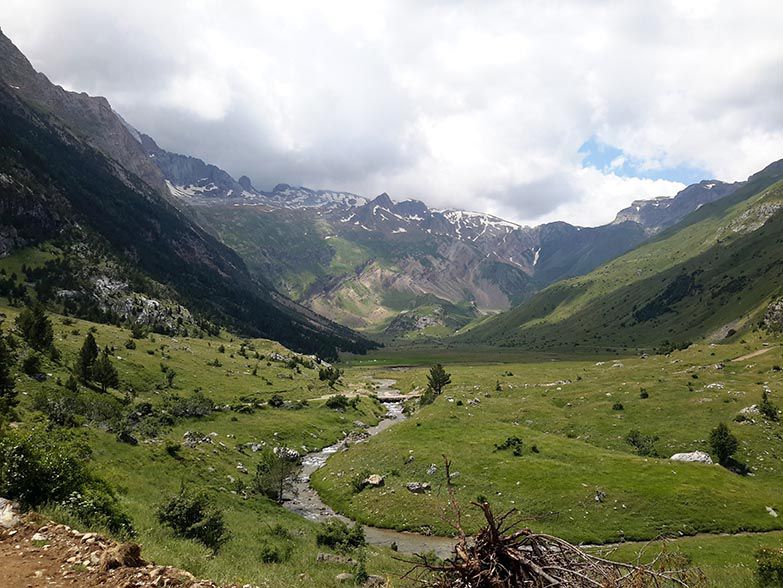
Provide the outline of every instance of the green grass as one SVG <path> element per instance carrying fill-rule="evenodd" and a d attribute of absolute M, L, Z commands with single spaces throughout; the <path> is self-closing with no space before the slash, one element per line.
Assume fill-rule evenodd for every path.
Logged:
<path fill-rule="evenodd" d="M 778 405 L 783 398 L 783 375 L 771 368 L 783 362 L 780 346 L 747 362 L 729 363 L 721 370 L 713 365 L 762 346 L 756 338 L 748 343 L 729 346 L 697 346 L 669 357 L 623 358 L 619 362 L 571 361 L 447 365 L 454 382 L 437 401 L 379 437 L 336 456 L 312 479 L 329 504 L 365 523 L 411 530 L 427 527 L 444 534 L 451 530 L 443 518 L 445 491 L 441 475 L 428 476 L 425 471 L 432 462 L 442 471 L 443 453 L 453 460 L 458 496 L 465 504 L 482 493 L 500 510 L 514 507 L 536 518 L 532 526 L 577 541 L 600 543 L 628 539 L 649 539 L 665 534 L 782 529 L 783 523 L 767 514 L 767 506 L 783 511 L 779 489 L 783 486 L 783 425 L 776 423 L 739 424 L 731 422 L 741 408 L 760 401 L 763 382 L 768 382 Z M 707 440 L 711 429 L 720 421 L 728 422 L 742 443 L 737 458 L 751 467 L 754 475 L 742 477 L 719 466 L 675 463 L 665 459 L 637 456 L 623 439 L 632 428 L 660 438 L 655 448 L 665 457 L 680 451 L 709 450 Z M 373 371 L 380 377 L 395 378 L 404 393 L 426 384 L 424 368 L 380 368 Z M 351 477 L 364 469 L 388 475 L 385 488 L 354 494 L 350 486 Z M 524 441 L 523 456 L 515 457 L 511 451 L 495 451 L 495 445 L 515 435 Z M 429 481 L 436 489 L 429 495 L 412 495 L 403 486 L 409 481 Z M 474 531 L 480 522 L 477 514 L 466 513 L 466 527 Z M 608 495 L 602 504 L 594 500 L 597 489 Z M 625 406 L 623 411 L 611 410 L 617 400 Z M 649 392 L 647 400 L 639 397 L 641 387 Z M 499 380 L 504 391 L 494 391 Z M 476 397 L 481 403 L 468 405 Z"/>
<path fill-rule="evenodd" d="M 375 423 L 386 410 L 369 398 L 363 398 L 356 409 L 341 413 L 324 407 L 324 400 L 313 400 L 301 410 L 261 408 L 248 415 L 224 409 L 206 418 L 183 420 L 153 439 L 143 439 L 135 446 L 118 442 L 113 434 L 87 426 L 75 430 L 94 451 L 90 467 L 116 489 L 122 508 L 131 516 L 146 557 L 160 564 L 179 566 L 197 575 L 222 582 L 254 583 L 269 586 L 336 586 L 335 576 L 350 567 L 314 563 L 317 552 L 325 550 L 314 545 L 316 525 L 259 496 L 242 497 L 241 488 L 249 484 L 259 459 L 250 449 L 239 449 L 239 445 L 250 442 L 289 446 L 307 452 L 332 444 L 347 432 L 356 429 L 353 420 Z M 228 334 L 208 339 L 174 338 L 157 335 L 136 341 L 137 349 L 129 350 L 122 345 L 130 338 L 129 330 L 82 321 L 51 315 L 55 333 L 55 344 L 62 354 L 61 363 L 44 362 L 49 377 L 43 384 L 19 373 L 17 377 L 22 421 L 39 418 L 31 410 L 29 398 L 38 390 L 51 390 L 67 379 L 67 366 L 73 362 L 88 330 L 92 328 L 99 346 L 117 347 L 112 357 L 120 373 L 121 390 L 109 392 L 120 397 L 132 388 L 137 400 L 158 404 L 164 392 L 186 395 L 198 386 L 219 405 L 266 400 L 275 392 L 288 400 L 315 399 L 333 392 L 317 377 L 317 370 L 301 368 L 301 375 L 280 362 L 259 360 L 256 377 L 251 374 L 257 360 L 238 356 L 240 341 Z M 165 495 L 175 493 L 183 482 L 206 491 L 225 512 L 231 538 L 216 557 L 194 542 L 177 538 L 159 525 L 153 512 Z M 389 550 L 368 548 L 368 568 L 371 573 L 401 574 L 406 567 L 391 559 Z M 180 443 L 187 430 L 197 430 L 205 434 L 216 433 L 212 443 L 190 448 L 183 445 L 174 458 L 164 450 L 166 443 Z M 291 558 L 282 564 L 262 564 L 258 555 L 264 542 L 284 548 L 290 544 Z M 265 340 L 247 340 L 262 354 L 291 354 L 280 345 Z M 174 390 L 164 390 L 160 362 L 176 370 Z M 6 317 L 3 329 L 7 331 L 20 309 L 0 306 Z M 291 540 L 272 535 L 272 528 L 279 524 L 289 530 Z M 73 524 L 60 510 L 48 511 L 54 517 Z M 224 364 L 219 368 L 207 366 L 206 362 L 216 358 Z M 236 468 L 240 463 L 248 469 L 248 475 Z M 222 343 L 226 353 L 217 352 Z"/>

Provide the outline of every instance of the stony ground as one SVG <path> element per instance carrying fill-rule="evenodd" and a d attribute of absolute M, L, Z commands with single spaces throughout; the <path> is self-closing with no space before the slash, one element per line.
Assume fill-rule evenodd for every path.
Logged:
<path fill-rule="evenodd" d="M 5 588 L 81 587 L 96 586 L 116 588 L 149 587 L 218 588 L 216 584 L 209 581 L 198 580 L 189 573 L 175 568 L 155 565 L 142 560 L 139 546 L 135 544 L 120 544 L 93 533 L 82 533 L 67 526 L 50 523 L 34 515 L 5 517 L 0 532 L 0 583 Z M 246 584 L 243 588 L 255 588 Z M 225 588 L 240 588 L 233 586 Z"/>

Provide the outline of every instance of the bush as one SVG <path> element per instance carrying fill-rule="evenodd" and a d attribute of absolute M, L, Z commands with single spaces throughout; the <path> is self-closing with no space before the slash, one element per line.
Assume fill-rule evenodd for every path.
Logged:
<path fill-rule="evenodd" d="M 327 367 L 319 369 L 319 380 L 327 382 L 329 386 L 333 388 L 339 381 L 342 376 L 343 372 L 339 369 L 332 366 Z"/>
<path fill-rule="evenodd" d="M 351 527 L 339 519 L 331 519 L 326 522 L 321 524 L 320 529 L 317 531 L 316 538 L 317 545 L 331 548 L 338 551 L 346 552 L 366 545 L 366 541 L 363 529 L 358 523 Z"/>
<path fill-rule="evenodd" d="M 779 587 L 783 587 L 783 549 L 765 548 L 760 548 L 755 552 L 756 565 L 757 565 L 755 574 L 759 586 L 764 588 Z"/>
<path fill-rule="evenodd" d="M 183 486 L 177 494 L 166 499 L 157 509 L 157 519 L 163 525 L 172 529 L 175 535 L 198 541 L 216 552 L 230 538 L 225 525 L 222 512 L 214 506 L 205 494 L 191 492 Z"/>
<path fill-rule="evenodd" d="M 74 516 L 82 523 L 87 526 L 104 528 L 116 535 L 126 538 L 134 536 L 135 532 L 130 518 L 120 510 L 114 495 L 107 487 L 88 486 L 81 492 L 74 492 L 59 504 L 67 511 Z"/>
<path fill-rule="evenodd" d="M 762 394 L 762 399 L 759 405 L 759 411 L 763 416 L 769 420 L 774 421 L 779 421 L 778 407 L 769 400 L 767 391 L 765 389 Z"/>
<path fill-rule="evenodd" d="M 284 406 L 285 402 L 284 398 L 278 394 L 273 394 L 269 400 L 268 405 L 274 408 L 280 408 Z"/>
<path fill-rule="evenodd" d="M 30 430 L 10 430 L 0 438 L 0 496 L 18 501 L 25 507 L 34 508 L 48 502 L 60 502 L 75 492 L 80 492 L 92 479 L 86 467 L 89 451 L 86 445 L 78 443 L 64 431 L 47 431 L 43 428 L 35 428 Z"/>
<path fill-rule="evenodd" d="M 164 399 L 162 406 L 164 411 L 177 418 L 202 418 L 211 414 L 214 410 L 215 406 L 212 400 L 205 396 L 201 390 L 195 390 L 191 396 L 183 398 L 177 395 L 167 395 Z"/>
<path fill-rule="evenodd" d="M 631 430 L 626 437 L 625 440 L 629 445 L 633 446 L 637 454 L 641 456 L 656 456 L 657 454 L 654 444 L 659 438 L 656 436 L 642 434 L 639 430 Z"/>
<path fill-rule="evenodd" d="M 261 546 L 259 556 L 262 562 L 268 564 L 281 563 L 288 560 L 290 558 L 291 550 L 291 546 L 287 544 L 284 548 L 265 542 Z"/>
<path fill-rule="evenodd" d="M 514 435 L 513 437 L 508 437 L 503 443 L 499 444 L 495 444 L 495 448 L 500 451 L 504 450 L 513 449 L 513 456 L 521 456 L 523 448 L 523 441 Z"/>
<path fill-rule="evenodd" d="M 425 406 L 433 403 L 437 396 L 436 392 L 431 388 L 427 387 L 422 395 L 419 400 L 420 406 Z M 457 405 L 461 406 L 462 401 L 457 401 Z"/>
<path fill-rule="evenodd" d="M 42 390 L 38 390 L 33 396 L 33 409 L 41 412 L 46 415 L 50 422 L 61 427 L 75 427 L 78 423 L 78 418 L 82 411 L 82 405 L 77 393 L 65 388 L 66 389 Z"/>
<path fill-rule="evenodd" d="M 624 407 L 622 403 L 618 401 L 612 405 L 612 410 L 617 411 L 623 411 L 624 409 Z"/>
<path fill-rule="evenodd" d="M 641 389 L 639 395 L 641 399 L 645 399 L 649 398 L 649 394 L 647 390 L 645 389 Z"/>
<path fill-rule="evenodd" d="M 355 409 L 358 405 L 359 399 L 355 397 L 349 400 L 346 396 L 339 394 L 328 398 L 324 406 L 330 409 L 344 412 L 350 407 Z"/>
<path fill-rule="evenodd" d="M 26 355 L 22 361 L 21 366 L 23 372 L 30 377 L 34 377 L 41 373 L 41 359 L 38 353 L 32 351 Z"/>

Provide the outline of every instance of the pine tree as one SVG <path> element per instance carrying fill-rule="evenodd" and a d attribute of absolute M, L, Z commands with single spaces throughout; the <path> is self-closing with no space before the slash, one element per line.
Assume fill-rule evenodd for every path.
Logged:
<path fill-rule="evenodd" d="M 428 386 L 434 391 L 436 395 L 440 395 L 445 386 L 451 383 L 450 374 L 445 371 L 442 365 L 438 363 L 432 366 L 428 375 Z"/>
<path fill-rule="evenodd" d="M 17 328 L 25 340 L 30 346 L 39 351 L 49 350 L 53 348 L 53 328 L 50 320 L 46 315 L 42 304 L 35 304 L 25 308 L 19 315 L 16 320 L 16 324 Z"/>
<path fill-rule="evenodd" d="M 718 460 L 721 465 L 726 465 L 737 450 L 739 446 L 739 441 L 730 431 L 725 423 L 721 423 L 711 432 L 710 439 L 710 444 L 713 451 L 717 456 Z"/>
<path fill-rule="evenodd" d="M 108 387 L 117 387 L 119 384 L 119 378 L 118 373 L 111 361 L 108 352 L 105 348 L 95 361 L 92 367 L 92 377 L 101 387 L 102 392 L 106 392 Z"/>
<path fill-rule="evenodd" d="M 99 354 L 99 349 L 92 333 L 88 333 L 82 346 L 79 357 L 77 361 L 76 370 L 79 377 L 84 381 L 90 381 L 94 365 Z"/>
<path fill-rule="evenodd" d="M 4 337 L 0 333 L 0 419 L 10 416 L 13 409 L 18 403 L 14 379 L 11 373 L 11 366 L 13 362 L 12 354 L 5 341 Z"/>

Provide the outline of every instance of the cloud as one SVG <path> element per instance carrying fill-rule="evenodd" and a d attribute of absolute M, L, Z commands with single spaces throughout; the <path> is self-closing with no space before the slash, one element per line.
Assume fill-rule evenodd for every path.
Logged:
<path fill-rule="evenodd" d="M 417 197 L 435 206 L 486 210 L 528 224 L 557 218 L 584 225 L 606 222 L 636 198 L 672 194 L 697 172 L 728 180 L 742 179 L 783 154 L 783 11 L 777 1 L 566 2 L 498 0 L 475 4 L 433 0 L 256 3 L 248 0 L 183 2 L 142 0 L 124 4 L 91 0 L 6 0 L 0 7 L 3 30 L 55 83 L 107 97 L 126 119 L 170 150 L 196 155 L 269 188 L 278 182 L 345 189 L 368 195 L 387 191 L 396 198 Z M 585 163 L 580 149 L 591 138 L 618 151 L 605 164 Z"/>

